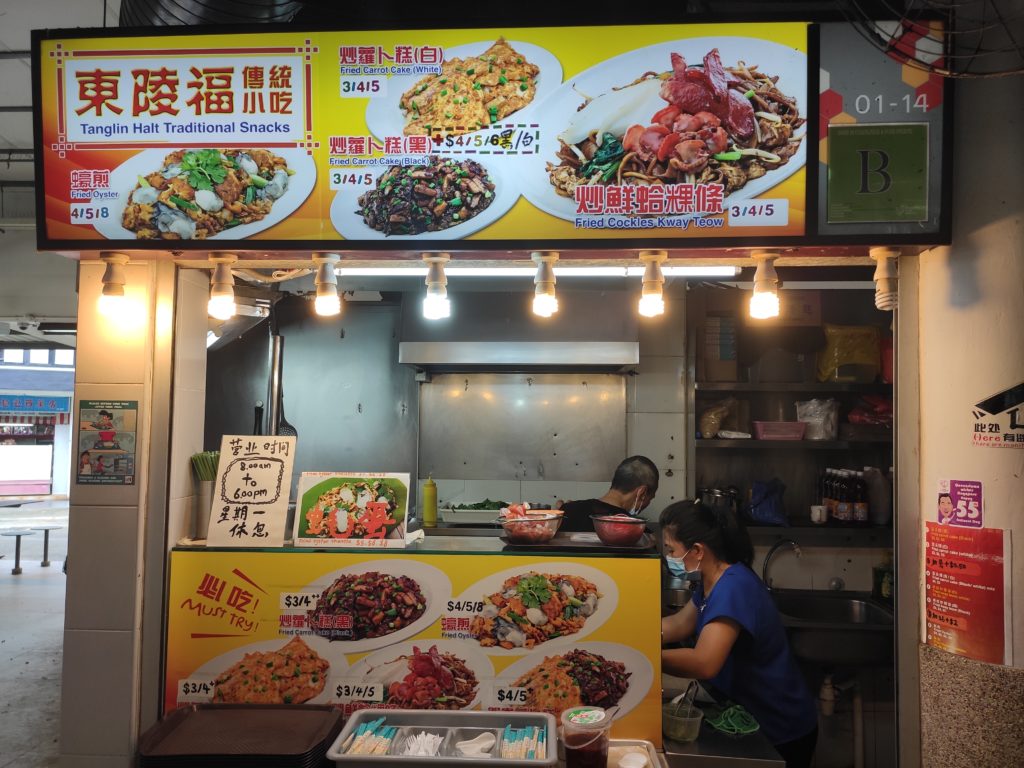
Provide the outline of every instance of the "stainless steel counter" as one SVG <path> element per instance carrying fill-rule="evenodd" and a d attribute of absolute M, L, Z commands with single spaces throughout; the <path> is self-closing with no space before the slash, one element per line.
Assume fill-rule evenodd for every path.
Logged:
<path fill-rule="evenodd" d="M 741 737 L 734 737 L 723 734 L 711 727 L 706 722 L 701 725 L 699 737 L 695 742 L 684 744 L 665 739 L 663 747 L 665 758 L 669 768 L 784 768 L 785 762 L 761 732 Z"/>

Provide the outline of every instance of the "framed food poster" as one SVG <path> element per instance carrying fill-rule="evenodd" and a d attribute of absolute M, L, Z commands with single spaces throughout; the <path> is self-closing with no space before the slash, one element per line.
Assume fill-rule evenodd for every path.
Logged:
<path fill-rule="evenodd" d="M 336 552 L 176 550 L 172 552 L 167 630 L 164 710 L 203 701 L 237 704 L 333 704 L 346 715 L 363 708 L 493 711 L 547 711 L 558 717 L 564 709 L 581 704 L 615 708 L 612 737 L 661 741 L 660 610 L 658 590 L 633 590 L 626 599 L 616 585 L 657 583 L 661 567 L 657 556 L 585 557 L 427 551 L 416 551 Z M 275 673 L 283 667 L 294 670 L 290 676 Z"/>
<path fill-rule="evenodd" d="M 154 35 L 143 30 L 50 30 L 34 35 L 39 178 L 43 180 L 39 209 L 39 247 L 109 247 L 210 250 L 209 241 L 259 241 L 259 249 L 346 240 L 354 249 L 394 249 L 396 241 L 472 242 L 498 248 L 529 242 L 531 249 L 585 241 L 614 248 L 641 237 L 645 247 L 669 246 L 680 240 L 797 239 L 806 235 L 808 126 L 815 124 L 808 95 L 808 22 L 688 24 L 411 30 L 279 30 Z"/>
<path fill-rule="evenodd" d="M 409 473 L 351 473 L 307 472 L 300 475 L 294 527 L 294 546 L 318 547 L 403 548 L 410 539 L 407 524 L 410 477 Z"/>

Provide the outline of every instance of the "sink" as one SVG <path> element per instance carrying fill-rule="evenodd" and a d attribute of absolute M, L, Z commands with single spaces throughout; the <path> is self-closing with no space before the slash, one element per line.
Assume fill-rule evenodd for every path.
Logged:
<path fill-rule="evenodd" d="M 797 658 L 823 665 L 889 665 L 893 662 L 894 616 L 891 610 L 860 593 L 799 590 L 775 590 L 772 595 L 787 631 L 791 648 Z"/>
<path fill-rule="evenodd" d="M 893 614 L 881 606 L 866 599 L 844 595 L 835 597 L 830 594 L 780 592 L 773 593 L 776 606 L 781 614 L 797 619 L 842 624 L 862 624 L 893 625 Z"/>

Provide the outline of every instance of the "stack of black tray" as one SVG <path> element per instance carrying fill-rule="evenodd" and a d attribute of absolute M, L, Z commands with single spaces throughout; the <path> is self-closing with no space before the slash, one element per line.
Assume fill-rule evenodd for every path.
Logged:
<path fill-rule="evenodd" d="M 313 768 L 332 766 L 325 753 L 342 729 L 342 712 L 330 706 L 246 705 L 191 705 L 177 709 L 147 731 L 139 742 L 138 768 Z"/>

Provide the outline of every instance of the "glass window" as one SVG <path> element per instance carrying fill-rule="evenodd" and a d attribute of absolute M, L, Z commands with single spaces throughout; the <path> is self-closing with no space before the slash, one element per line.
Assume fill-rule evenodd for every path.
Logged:
<path fill-rule="evenodd" d="M 64 366 L 73 366 L 75 351 L 70 349 L 59 349 L 54 351 L 54 364 Z"/>
<path fill-rule="evenodd" d="M 9 348 L 3 350 L 3 362 L 8 363 L 24 363 L 24 350 L 20 349 Z"/>
<path fill-rule="evenodd" d="M 49 350 L 45 349 L 31 349 L 29 352 L 29 360 L 30 364 L 39 365 L 48 365 L 50 358 Z"/>

